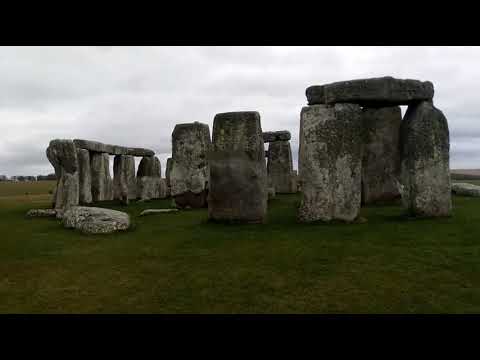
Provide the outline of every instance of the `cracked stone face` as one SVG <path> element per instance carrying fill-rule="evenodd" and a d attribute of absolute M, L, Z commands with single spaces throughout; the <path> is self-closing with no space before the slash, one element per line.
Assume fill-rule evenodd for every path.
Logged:
<path fill-rule="evenodd" d="M 299 173 L 302 184 L 302 198 L 298 213 L 298 220 L 302 222 L 339 220 L 352 221 L 358 216 L 361 200 L 361 167 L 363 146 L 362 141 L 362 122 L 361 109 L 358 105 L 350 104 L 337 104 L 333 106 L 321 105 L 315 105 L 304 107 L 301 112 L 299 164 Z"/>
<path fill-rule="evenodd" d="M 267 167 L 267 170 L 270 186 L 274 187 L 276 193 L 296 193 L 296 187 L 294 181 L 292 154 L 291 150 L 290 141 L 275 141 L 269 143 Z"/>
<path fill-rule="evenodd" d="M 113 200 L 113 181 L 110 174 L 109 159 L 109 155 L 106 153 L 91 152 L 90 155 L 91 175 L 92 181 L 92 198 L 94 202 L 100 201 Z"/>
<path fill-rule="evenodd" d="M 53 166 L 55 170 L 57 181 L 55 192 L 53 198 L 53 205 L 55 209 L 64 210 L 72 206 L 77 206 L 79 203 L 79 167 L 77 153 L 75 146 L 72 140 L 66 140 L 56 139 L 51 141 L 46 151 L 47 157 Z"/>
<path fill-rule="evenodd" d="M 91 179 L 90 156 L 89 151 L 84 149 L 77 148 L 77 153 L 79 168 L 79 204 L 90 204 L 92 201 L 92 196 L 91 185 L 92 187 Z"/>
<path fill-rule="evenodd" d="M 113 180 L 114 192 L 114 199 L 121 200 L 123 204 L 128 204 L 130 199 L 136 199 L 136 189 L 135 166 L 135 160 L 133 156 L 129 155 L 116 155 L 114 158 L 114 176 Z"/>
<path fill-rule="evenodd" d="M 424 101 L 417 104 L 409 106 L 402 122 L 400 133 L 401 165 L 401 179 L 399 186 L 403 203 L 409 215 L 414 216 L 426 217 L 449 216 L 452 208 L 451 197 L 451 185 L 449 161 L 449 132 L 447 120 L 442 112 L 433 106 L 432 102 Z"/>
<path fill-rule="evenodd" d="M 208 205 L 209 219 L 219 221 L 245 222 L 260 223 L 266 221 L 268 195 L 267 188 L 267 172 L 265 158 L 264 144 L 259 112 L 230 112 L 215 115 L 213 130 L 213 149 L 208 158 L 210 167 L 210 189 L 208 197 Z"/>
<path fill-rule="evenodd" d="M 169 165 L 167 178 L 169 183 L 171 196 L 175 197 L 177 203 L 196 208 L 206 206 L 206 195 L 209 184 L 209 171 L 207 157 L 207 153 L 211 148 L 210 131 L 208 125 L 197 122 L 192 123 L 180 124 L 176 125 L 172 134 L 172 157 Z"/>
<path fill-rule="evenodd" d="M 364 144 L 364 148 L 362 164 L 362 203 L 369 204 L 381 201 L 390 201 L 400 196 L 396 183 L 400 176 L 400 149 L 399 145 L 400 127 L 402 119 L 400 106 L 395 107 L 373 108 L 363 108 L 362 112 L 363 116 Z"/>

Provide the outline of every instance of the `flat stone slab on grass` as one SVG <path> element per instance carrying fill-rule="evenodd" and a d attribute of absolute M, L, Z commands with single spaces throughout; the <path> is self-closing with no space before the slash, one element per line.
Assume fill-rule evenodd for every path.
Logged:
<path fill-rule="evenodd" d="M 468 183 L 454 183 L 451 185 L 452 191 L 452 193 L 458 195 L 476 197 L 480 197 L 480 186 L 475 185 Z"/>
<path fill-rule="evenodd" d="M 179 211 L 179 210 L 175 208 L 176 209 L 147 209 L 141 212 L 139 216 L 154 215 L 154 214 L 169 213 L 174 213 Z"/>
<path fill-rule="evenodd" d="M 57 214 L 57 210 L 53 209 L 32 209 L 27 212 L 26 217 L 56 217 Z"/>
<path fill-rule="evenodd" d="M 418 80 L 406 79 L 398 79 L 391 77 L 381 77 L 377 78 L 361 79 L 356 80 L 336 82 L 324 85 L 317 85 L 311 86 L 306 89 L 306 95 L 309 105 L 320 104 L 349 103 L 353 103 L 365 106 L 375 107 L 376 106 L 380 107 L 400 105 L 408 105 L 411 103 L 423 101 L 429 101 L 433 98 L 434 92 L 434 88 L 432 83 L 428 81 L 423 82 Z"/>
<path fill-rule="evenodd" d="M 66 210 L 63 215 L 63 223 L 66 228 L 75 228 L 86 234 L 106 234 L 128 229 L 130 225 L 130 216 L 126 213 L 109 209 L 94 207 L 87 207 L 77 206 Z"/>

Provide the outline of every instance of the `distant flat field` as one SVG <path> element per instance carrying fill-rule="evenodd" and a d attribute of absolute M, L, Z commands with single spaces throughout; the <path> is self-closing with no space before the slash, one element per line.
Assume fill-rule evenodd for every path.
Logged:
<path fill-rule="evenodd" d="M 0 182 L 0 197 L 16 196 L 23 195 L 34 195 L 49 194 L 49 191 L 53 191 L 56 181 L 39 181 L 35 182 Z"/>
<path fill-rule="evenodd" d="M 452 168 L 451 173 L 458 174 L 471 175 L 480 177 L 480 169 L 453 169 Z"/>

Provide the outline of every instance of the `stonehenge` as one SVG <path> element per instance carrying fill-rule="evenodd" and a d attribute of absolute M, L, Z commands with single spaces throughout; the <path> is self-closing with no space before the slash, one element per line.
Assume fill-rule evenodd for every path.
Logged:
<path fill-rule="evenodd" d="M 170 194 L 173 198 L 177 207 L 184 208 L 188 206 L 192 208 L 199 208 L 207 206 L 207 196 L 209 184 L 209 170 L 207 158 L 207 154 L 211 147 L 210 133 L 209 126 L 206 124 L 196 122 L 192 123 L 177 124 L 172 133 L 172 156 L 167 172 L 167 183 L 170 188 Z"/>
<path fill-rule="evenodd" d="M 260 223 L 266 222 L 268 193 L 267 186 L 267 172 L 265 160 L 264 145 L 259 113 L 254 111 L 232 112 L 216 114 L 214 118 L 212 141 L 212 149 L 209 153 L 208 158 L 210 170 L 210 186 L 208 196 L 208 216 L 210 220 L 231 222 Z"/>
<path fill-rule="evenodd" d="M 161 163 L 152 150 L 141 148 L 134 148 L 105 144 L 95 141 L 77 139 L 71 140 L 63 140 L 57 139 L 51 141 L 46 151 L 47 157 L 55 170 L 57 181 L 53 202 L 53 206 L 59 216 L 69 207 L 90 204 L 94 202 L 110 200 L 118 200 L 127 205 L 130 200 L 136 199 L 147 200 L 157 198 L 164 198 L 168 196 L 166 180 L 161 178 Z M 135 175 L 135 156 L 141 156 L 137 177 Z M 113 164 L 113 180 L 110 173 L 110 155 L 114 155 Z"/>
<path fill-rule="evenodd" d="M 372 108 L 363 107 L 364 150 L 362 164 L 362 203 L 369 204 L 385 201 L 390 201 L 399 197 L 400 195 L 397 185 L 397 180 L 400 175 L 400 154 L 399 141 L 401 120 L 402 122 L 401 110 L 399 106 L 392 107 Z"/>
<path fill-rule="evenodd" d="M 360 206 L 358 202 L 360 191 L 364 203 L 394 199 L 399 193 L 408 215 L 416 217 L 430 217 L 449 216 L 451 212 L 451 189 L 449 163 L 449 133 L 447 119 L 433 104 L 434 88 L 432 82 L 426 81 L 396 79 L 392 77 L 384 77 L 339 82 L 306 88 L 306 95 L 309 106 L 303 108 L 301 114 L 299 160 L 299 176 L 302 189 L 302 203 L 298 212 L 299 221 L 327 220 L 337 218 L 352 221 Z M 340 141 L 345 153 L 341 156 L 329 152 L 336 141 Z M 341 216 L 333 215 L 337 206 L 342 206 L 346 197 L 350 202 Z M 352 148 L 360 154 L 363 161 L 352 163 Z M 331 177 L 340 179 L 340 184 L 328 191 Z M 358 114 L 361 121 L 352 121 L 358 117 L 352 114 L 348 116 L 344 112 L 347 108 Z M 399 105 L 409 105 L 402 121 Z M 344 159 L 343 165 L 332 167 L 339 160 Z M 347 107 L 339 112 L 341 106 Z M 330 199 L 326 194 L 333 194 Z"/>
<path fill-rule="evenodd" d="M 424 82 L 408 79 L 397 79 L 389 76 L 385 77 L 336 82 L 320 86 L 311 86 L 306 89 L 306 93 L 308 105 L 346 103 L 352 103 L 370 107 L 385 107 L 399 105 L 407 105 L 414 104 L 421 101 L 428 101 L 432 100 L 434 93 L 434 88 L 432 83 L 428 81 Z"/>
<path fill-rule="evenodd" d="M 362 113 L 359 105 L 351 104 L 335 104 L 334 106 L 322 105 L 315 105 L 304 107 L 301 112 L 299 169 L 302 179 L 302 195 L 301 202 L 298 212 L 298 220 L 302 222 L 340 220 L 353 221 L 358 216 L 361 203 L 361 174 L 362 152 Z"/>
<path fill-rule="evenodd" d="M 135 161 L 133 155 L 116 155 L 114 158 L 114 176 L 113 180 L 114 194 L 113 193 L 114 199 L 120 200 L 123 204 L 128 205 L 129 201 L 136 198 L 136 189 L 135 166 Z"/>
<path fill-rule="evenodd" d="M 401 176 L 399 185 L 403 203 L 409 215 L 426 217 L 449 216 L 452 210 L 451 197 L 451 183 L 449 163 L 449 133 L 447 120 L 442 112 L 435 107 L 431 101 L 423 101 L 408 107 L 400 128 Z"/>
<path fill-rule="evenodd" d="M 308 104 L 302 108 L 300 115 L 298 173 L 294 169 L 289 130 L 262 132 L 260 113 L 253 111 L 219 113 L 215 115 L 211 139 L 209 125 L 198 122 L 177 124 L 172 133 L 172 156 L 167 159 L 165 178 L 161 177 L 161 162 L 152 150 L 120 146 L 80 139 L 68 140 L 56 139 L 51 141 L 46 151 L 47 157 L 55 169 L 57 183 L 53 199 L 53 209 L 59 218 L 67 213 L 75 217 L 73 207 L 114 199 L 126 205 L 132 200 L 146 201 L 171 196 L 176 209 L 208 207 L 208 220 L 248 223 L 265 223 L 267 218 L 267 203 L 279 194 L 301 193 L 297 216 L 298 222 L 333 221 L 353 222 L 359 218 L 361 205 L 399 199 L 410 217 L 438 217 L 452 215 L 451 192 L 469 193 L 474 191 L 460 184 L 452 187 L 450 178 L 449 159 L 450 145 L 448 123 L 443 113 L 433 105 L 434 88 L 432 82 L 388 77 L 352 80 L 308 87 L 305 92 Z M 110 174 L 109 156 L 113 156 L 113 180 Z M 400 104 L 409 106 L 403 119 Z M 136 174 L 134 157 L 141 157 Z"/>
<path fill-rule="evenodd" d="M 55 139 L 50 142 L 46 152 L 47 157 L 53 166 L 55 170 L 57 181 L 53 199 L 53 207 L 59 213 L 73 206 L 77 206 L 79 203 L 79 170 L 78 159 L 76 149 L 72 140 Z"/>
<path fill-rule="evenodd" d="M 94 202 L 109 200 L 113 200 L 113 181 L 110 174 L 109 157 L 108 153 L 102 153 L 92 152 L 91 157 L 91 184 L 92 198 Z"/>

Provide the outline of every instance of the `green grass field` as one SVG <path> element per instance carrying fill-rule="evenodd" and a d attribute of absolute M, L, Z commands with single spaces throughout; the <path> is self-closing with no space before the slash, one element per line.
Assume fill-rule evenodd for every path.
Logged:
<path fill-rule="evenodd" d="M 126 208 L 111 202 L 100 205 L 130 212 L 135 225 L 131 231 L 109 235 L 86 236 L 72 230 L 65 229 L 54 219 L 24 219 L 29 208 L 48 207 L 51 195 L 46 194 L 54 185 L 42 182 L 27 184 L 0 184 L 0 313 L 476 313 L 480 312 L 480 198 L 454 197 L 454 217 L 431 220 L 409 220 L 403 217 L 400 205 L 362 208 L 361 215 L 369 220 L 363 224 L 298 224 L 295 218 L 298 195 L 280 195 L 269 204 L 268 225 L 224 225 L 208 223 L 206 209 L 142 217 L 136 217 L 144 208 L 169 207 L 171 201 L 161 200 L 141 204 L 133 203 Z"/>

